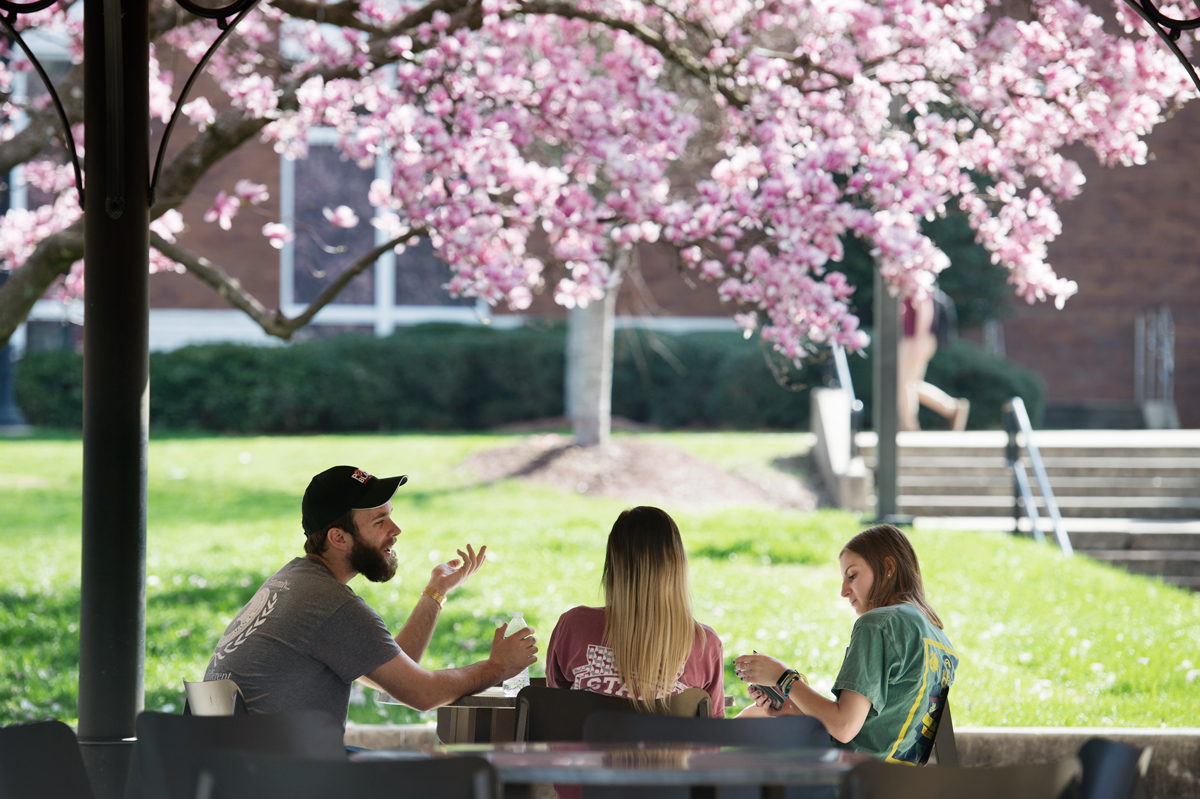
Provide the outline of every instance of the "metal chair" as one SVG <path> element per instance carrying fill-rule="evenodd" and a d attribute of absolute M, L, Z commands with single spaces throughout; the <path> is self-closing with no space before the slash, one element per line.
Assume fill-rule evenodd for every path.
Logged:
<path fill-rule="evenodd" d="M 642 709 L 632 700 L 600 694 L 588 691 L 542 687 L 530 685 L 522 689 L 517 696 L 518 716 L 515 736 L 517 741 L 545 742 L 554 741 L 583 741 L 583 724 L 590 714 L 600 711 L 639 713 Z M 711 717 L 711 696 L 701 688 L 690 688 L 667 699 L 666 714 L 672 716 L 695 717 Z"/>
<path fill-rule="evenodd" d="M 200 762 L 216 749 L 302 757 L 321 760 L 347 761 L 343 728 L 340 721 L 329 714 L 316 710 L 273 714 L 236 715 L 207 717 L 147 712 L 140 713 L 136 722 L 137 741 L 134 746 L 126 799 L 194 799 Z"/>
<path fill-rule="evenodd" d="M 583 740 L 587 742 L 653 742 L 708 743 L 725 746 L 787 747 L 827 749 L 831 746 L 830 736 L 821 722 L 811 716 L 786 716 L 775 718 L 751 718 L 737 719 L 692 718 L 605 712 L 597 712 L 589 715 L 583 726 Z M 605 799 L 609 797 L 627 799 L 686 799 L 690 794 L 688 789 L 663 786 L 613 789 L 588 787 L 582 792 L 585 799 Z M 832 786 L 804 787 L 788 787 L 784 795 L 790 799 L 832 799 L 834 792 Z M 748 786 L 722 786 L 720 793 L 721 799 L 738 799 L 760 796 L 760 789 Z"/>
<path fill-rule="evenodd" d="M 1152 753 L 1152 747 L 1143 749 L 1100 738 L 1091 738 L 1086 741 L 1078 753 L 1083 771 L 1080 799 L 1133 799 L 1141 778 L 1145 776 Z"/>
<path fill-rule="evenodd" d="M 440 799 L 492 799 L 498 794 L 496 773 L 487 761 L 476 757 L 428 758 L 384 762 L 316 761 L 304 758 L 241 752 L 214 752 L 207 757 L 199 770 L 194 797 L 198 799 L 328 799 L 332 797 L 384 797 L 391 796 L 436 797 Z"/>
<path fill-rule="evenodd" d="M 48 721 L 0 728 L 0 797 L 7 799 L 93 799 L 94 794 L 81 756 L 76 735 L 67 725 L 59 721 Z"/>
<path fill-rule="evenodd" d="M 240 689 L 234 681 L 229 679 L 194 682 L 184 680 L 185 700 L 183 711 L 184 715 L 209 716 L 224 716 L 248 713 L 246 704 Z"/>
<path fill-rule="evenodd" d="M 937 727 L 930 757 L 927 762 L 931 765 L 957 767 L 959 763 L 955 741 L 954 731 L 949 700 L 947 699 L 942 711 Z"/>
<path fill-rule="evenodd" d="M 973 799 L 1077 799 L 1083 769 L 1079 759 L 1072 755 L 1050 763 L 988 768 L 941 767 L 932 769 L 872 761 L 858 765 L 844 778 L 842 796 L 846 799 L 959 799 L 964 796 Z"/>

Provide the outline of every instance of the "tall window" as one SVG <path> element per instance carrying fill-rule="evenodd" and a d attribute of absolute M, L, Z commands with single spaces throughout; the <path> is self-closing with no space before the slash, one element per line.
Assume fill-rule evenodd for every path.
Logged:
<path fill-rule="evenodd" d="M 366 199 L 373 174 L 348 161 L 343 161 L 334 147 L 319 145 L 310 147 L 308 159 L 294 161 L 296 191 L 294 216 L 295 246 L 295 302 L 306 304 L 316 299 L 323 289 L 375 243 L 375 229 L 369 224 L 373 212 Z M 357 276 L 333 302 L 346 305 L 375 305 L 375 270 L 369 269 Z M 323 209 L 344 206 L 351 208 L 360 220 L 355 228 L 341 228 L 330 224 L 324 217 Z"/>
<path fill-rule="evenodd" d="M 376 177 L 386 178 L 386 164 L 365 170 L 342 156 L 334 146 L 336 132 L 320 129 L 309 132 L 309 157 L 293 161 L 283 160 L 281 170 L 281 210 L 285 220 L 291 219 L 296 238 L 281 253 L 281 306 L 289 315 L 316 299 L 324 289 L 361 255 L 384 240 L 371 223 L 374 211 L 367 201 L 370 184 Z M 486 308 L 478 309 L 475 299 L 451 297 L 443 287 L 451 277 L 449 268 L 435 256 L 431 243 L 423 238 L 398 255 L 388 250 L 373 266 L 356 277 L 316 318 L 317 323 L 371 327 L 379 334 L 389 334 L 395 325 L 425 321 L 474 322 Z M 359 219 L 357 227 L 337 228 L 325 218 L 325 208 L 349 207 Z"/>

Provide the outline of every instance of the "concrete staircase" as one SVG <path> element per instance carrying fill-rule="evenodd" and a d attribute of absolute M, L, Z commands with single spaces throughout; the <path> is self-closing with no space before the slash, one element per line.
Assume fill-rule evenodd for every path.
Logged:
<path fill-rule="evenodd" d="M 1052 490 L 1073 546 L 1082 554 L 1123 567 L 1132 572 L 1161 575 L 1165 581 L 1200 591 L 1200 430 L 1159 430 L 1109 431 L 1081 430 L 1077 431 L 1034 431 L 1034 441 L 1041 453 Z M 1007 434 L 1001 431 L 933 432 L 901 433 L 898 490 L 899 513 L 915 516 L 917 526 L 1009 531 L 1013 529 L 1013 479 L 1004 457 Z M 1045 532 L 1051 530 L 1028 457 L 1022 452 Z M 856 441 L 869 466 L 874 466 L 875 436 L 861 432 Z M 1029 532 L 1029 521 L 1022 518 L 1022 530 Z"/>

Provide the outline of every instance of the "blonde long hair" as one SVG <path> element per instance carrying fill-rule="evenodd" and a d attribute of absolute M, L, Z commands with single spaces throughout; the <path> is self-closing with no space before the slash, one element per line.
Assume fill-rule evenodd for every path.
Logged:
<path fill-rule="evenodd" d="M 944 628 L 942 622 L 925 597 L 920 566 L 914 549 L 902 531 L 892 525 L 882 524 L 868 529 L 853 537 L 843 548 L 842 553 L 849 551 L 863 558 L 873 573 L 873 583 L 867 602 L 868 610 L 907 602 L 915 606 L 933 624 L 939 628 Z"/>
<path fill-rule="evenodd" d="M 633 699 L 651 711 L 662 708 L 691 652 L 698 634 L 703 648 L 706 638 L 693 616 L 686 555 L 677 526 L 667 513 L 658 508 L 642 506 L 622 511 L 609 534 L 603 574 L 606 612 L 604 643 L 612 650 L 616 669 Z"/>

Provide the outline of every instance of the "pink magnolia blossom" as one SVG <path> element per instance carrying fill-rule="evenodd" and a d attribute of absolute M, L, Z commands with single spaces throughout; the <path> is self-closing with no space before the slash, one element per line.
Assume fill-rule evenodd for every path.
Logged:
<path fill-rule="evenodd" d="M 411 1 L 366 0 L 347 9 L 354 22 L 342 28 L 296 17 L 266 4 L 244 19 L 206 68 L 220 95 L 189 101 L 183 112 L 203 132 L 216 123 L 215 105 L 262 121 L 262 138 L 287 157 L 305 158 L 309 128 L 332 128 L 341 156 L 364 167 L 388 166 L 363 200 L 376 210 L 371 223 L 392 238 L 422 230 L 450 269 L 449 292 L 524 309 L 540 291 L 571 308 L 603 298 L 617 253 L 647 241 L 674 248 L 682 266 L 731 303 L 737 322 L 795 359 L 834 342 L 861 348 L 867 340 L 846 304 L 853 291 L 839 271 L 844 237 L 857 236 L 872 253 L 889 288 L 903 295 L 925 294 L 950 261 L 922 231 L 922 221 L 950 213 L 962 214 L 1023 299 L 1061 304 L 1079 288 L 1047 263 L 1048 246 L 1062 231 L 1056 208 L 1086 188 L 1085 176 L 1067 148 L 1086 146 L 1106 165 L 1144 163 L 1147 135 L 1193 94 L 1182 68 L 1137 17 L 1119 5 L 1116 32 L 1079 0 L 1038 0 L 1010 19 L 1001 0 L 777 0 L 767 4 L 738 0 L 581 0 L 548 13 L 528 13 L 511 0 L 483 0 L 476 15 L 459 15 Z M 0 223 L 0 262 L 20 266 L 42 238 L 73 223 L 79 215 L 72 177 L 59 166 L 37 158 L 25 165 L 31 181 L 54 199 L 42 208 L 8 212 Z M 228 231 L 242 204 L 267 201 L 267 188 L 244 181 L 217 196 L 203 218 Z M 172 28 L 155 47 L 169 45 L 195 63 L 217 36 L 216 26 L 198 21 Z M 18 26 L 60 30 L 80 58 L 81 21 L 56 6 L 18 19 Z M 152 61 L 151 113 L 161 116 L 172 93 L 172 75 Z M 323 209 L 329 224 L 353 228 L 359 219 L 348 206 Z M 292 232 L 274 221 L 262 231 L 279 248 Z M 24 63 L 0 63 L 0 89 Z M 18 110 L 5 92 L 0 114 L 9 123 Z"/>
<path fill-rule="evenodd" d="M 182 213 L 172 208 L 150 224 L 150 229 L 162 237 L 166 241 L 174 243 L 177 239 L 177 235 L 185 229 L 185 224 Z M 151 274 L 163 272 L 181 273 L 185 271 L 185 267 L 164 255 L 152 247 L 149 254 L 149 266 Z"/>
<path fill-rule="evenodd" d="M 200 97 L 185 104 L 181 109 L 183 114 L 202 132 L 216 121 L 216 111 L 205 97 Z"/>
<path fill-rule="evenodd" d="M 249 204 L 256 205 L 266 201 L 269 197 L 269 192 L 267 186 L 263 184 L 258 184 L 246 179 L 238 180 L 235 186 L 235 193 L 240 200 Z"/>
<path fill-rule="evenodd" d="M 204 220 L 210 223 L 216 221 L 222 229 L 227 231 L 231 229 L 233 219 L 237 214 L 242 202 L 240 198 L 228 195 L 222 190 L 215 196 L 213 206 L 205 213 Z"/>
<path fill-rule="evenodd" d="M 285 244 L 294 240 L 294 233 L 291 228 L 282 223 L 278 223 L 272 222 L 263 226 L 262 231 L 263 235 L 268 238 L 270 245 L 276 249 L 282 249 Z"/>
<path fill-rule="evenodd" d="M 358 225 L 359 219 L 352 209 L 344 205 L 334 208 L 324 207 L 323 214 L 328 221 L 336 227 L 345 228 L 352 228 Z"/>

